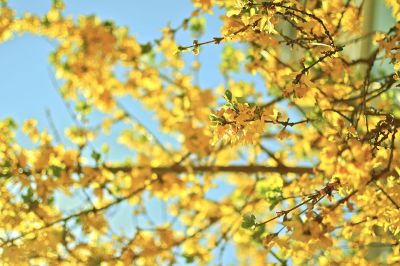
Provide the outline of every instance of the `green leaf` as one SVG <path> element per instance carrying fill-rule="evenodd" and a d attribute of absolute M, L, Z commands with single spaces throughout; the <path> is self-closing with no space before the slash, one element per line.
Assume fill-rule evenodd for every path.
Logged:
<path fill-rule="evenodd" d="M 185 254 L 183 254 L 183 256 L 185 259 L 185 263 L 189 263 L 187 264 L 193 263 L 195 258 L 194 257 L 193 255 Z"/>
<path fill-rule="evenodd" d="M 113 21 L 109 20 L 105 20 L 103 23 L 103 25 L 111 30 L 115 28 L 115 23 Z"/>
<path fill-rule="evenodd" d="M 91 154 L 91 158 L 92 158 L 97 162 L 99 162 L 101 158 L 101 154 L 93 150 Z"/>
<path fill-rule="evenodd" d="M 261 237 L 265 232 L 265 228 L 264 226 L 261 226 L 257 227 L 257 228 L 252 235 L 252 239 L 258 241 L 259 241 Z"/>
<path fill-rule="evenodd" d="M 216 122 L 220 124 L 223 124 L 227 121 L 222 117 L 218 117 L 218 116 L 214 114 L 210 114 L 209 117 L 210 120 L 214 122 Z"/>
<path fill-rule="evenodd" d="M 12 118 L 9 117 L 5 119 L 6 124 L 7 124 L 10 129 L 15 129 L 17 128 L 17 124 L 16 123 Z"/>
<path fill-rule="evenodd" d="M 224 96 L 225 99 L 229 102 L 233 101 L 232 100 L 232 92 L 230 90 L 226 90 Z"/>
<path fill-rule="evenodd" d="M 32 202 L 33 200 L 33 190 L 30 188 L 29 187 L 25 194 L 21 194 L 23 195 L 21 196 L 24 202 L 24 203 L 28 204 Z"/>
<path fill-rule="evenodd" d="M 246 229 L 249 229 L 253 228 L 256 224 L 256 217 L 252 214 L 247 214 L 245 215 L 244 215 L 241 226 Z"/>
<path fill-rule="evenodd" d="M 282 196 L 278 197 L 269 201 L 270 204 L 269 209 L 272 210 L 283 200 Z"/>
<path fill-rule="evenodd" d="M 282 191 L 280 187 L 275 187 L 277 188 L 270 189 L 265 191 L 265 197 L 268 203 L 270 204 L 269 209 L 272 210 L 275 208 L 277 204 L 278 204 L 282 201 L 283 197 L 282 195 Z"/>
<path fill-rule="evenodd" d="M 42 18 L 41 23 L 44 27 L 48 27 L 50 25 L 50 21 L 48 20 L 47 16 L 46 16 Z"/>
<path fill-rule="evenodd" d="M 63 168 L 55 165 L 53 165 L 49 167 L 49 174 L 53 176 L 59 177 L 61 175 Z"/>
<path fill-rule="evenodd" d="M 206 21 L 204 17 L 194 17 L 190 19 L 190 30 L 192 34 L 193 37 L 198 37 L 204 34 Z"/>
<path fill-rule="evenodd" d="M 186 52 L 190 50 L 189 48 L 181 46 L 178 46 L 177 51 L 176 50 L 174 54 L 176 54 L 174 55 L 178 54 L 182 52 Z"/>
<path fill-rule="evenodd" d="M 78 101 L 75 108 L 78 113 L 80 113 L 80 114 L 85 116 L 90 114 L 91 110 L 91 106 L 85 101 Z"/>
<path fill-rule="evenodd" d="M 54 204 L 55 198 L 54 196 L 51 196 L 47 198 L 47 204 L 51 205 Z"/>
<path fill-rule="evenodd" d="M 209 117 L 210 120 L 213 121 L 217 121 L 218 120 L 218 116 L 217 116 L 214 114 L 210 114 Z"/>
<path fill-rule="evenodd" d="M 55 6 L 62 3 L 62 0 L 52 0 L 53 7 L 54 6 Z"/>
<path fill-rule="evenodd" d="M 152 50 L 152 44 L 150 42 L 146 42 L 148 43 L 142 44 L 140 45 L 141 49 L 141 53 L 144 54 L 150 53 Z"/>

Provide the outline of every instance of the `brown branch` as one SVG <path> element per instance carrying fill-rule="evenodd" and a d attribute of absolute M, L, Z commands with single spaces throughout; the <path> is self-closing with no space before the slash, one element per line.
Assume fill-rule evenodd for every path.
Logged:
<path fill-rule="evenodd" d="M 289 118 L 285 121 L 279 120 L 264 120 L 263 122 L 267 124 L 278 124 L 284 126 L 285 128 L 289 126 L 292 127 L 299 124 L 307 123 L 313 121 L 310 119 L 306 119 L 294 122 L 288 122 L 290 121 Z M 237 122 L 235 121 L 226 121 L 222 122 L 218 122 L 223 125 L 228 124 L 234 124 Z M 245 120 L 243 121 L 245 122 L 253 122 L 260 119 L 257 117 L 254 118 Z"/>
<path fill-rule="evenodd" d="M 377 188 L 385 195 L 394 206 L 398 209 L 400 209 L 400 205 L 397 203 L 396 202 L 382 187 L 375 183 L 374 183 Z"/>
<path fill-rule="evenodd" d="M 187 173 L 191 172 L 200 173 L 243 173 L 248 174 L 261 173 L 298 174 L 313 174 L 315 170 L 311 167 L 295 166 L 286 166 L 282 165 L 278 166 L 250 165 L 229 165 L 227 166 L 211 165 L 184 166 L 177 164 L 169 166 L 161 166 L 157 167 L 128 165 L 122 166 L 102 165 L 101 167 L 91 166 L 77 166 L 76 169 L 72 168 L 63 169 L 71 174 L 77 172 L 81 172 L 86 169 L 97 171 L 105 169 L 113 173 L 122 172 L 130 173 L 133 169 L 142 170 L 148 169 L 149 171 L 158 175 L 163 175 L 167 173 Z M 14 174 L 14 176 L 21 174 L 28 176 L 41 173 L 46 172 L 46 169 L 38 169 L 32 170 L 20 168 Z"/>
<path fill-rule="evenodd" d="M 49 109 L 45 109 L 46 118 L 47 118 L 49 126 L 53 133 L 55 139 L 57 143 L 61 143 L 61 136 L 56 126 L 52 117 L 51 112 Z"/>
<path fill-rule="evenodd" d="M 321 25 L 324 30 L 326 36 L 329 40 L 331 47 L 335 50 L 341 49 L 340 47 L 336 47 L 332 36 L 322 19 L 311 13 L 289 6 L 287 6 L 281 3 L 267 2 L 263 2 L 265 3 L 259 4 L 251 3 L 250 6 L 261 6 L 265 8 L 276 7 L 280 7 L 284 9 L 288 12 L 288 10 L 295 12 L 298 12 L 316 21 Z M 256 26 L 261 19 L 257 19 L 254 23 L 244 26 L 235 32 L 234 32 L 227 36 L 218 37 L 214 37 L 213 40 L 203 41 L 205 42 L 198 42 L 196 39 L 193 43 L 193 45 L 183 46 L 179 46 L 177 50 L 182 51 L 192 48 L 196 48 L 208 44 L 213 43 L 218 44 L 222 41 L 226 39 L 227 37 L 231 37 L 236 35 L 247 30 L 248 28 Z M 291 12 L 290 13 L 291 15 L 301 17 Z"/>
<path fill-rule="evenodd" d="M 332 35 L 336 35 L 338 32 L 341 26 L 342 21 L 345 13 L 347 11 L 350 4 L 351 0 L 347 0 L 347 1 L 342 12 L 341 13 L 340 18 L 336 27 L 335 30 Z"/>
<path fill-rule="evenodd" d="M 282 216 L 285 216 L 294 210 L 298 209 L 300 207 L 305 205 L 310 202 L 313 202 L 313 205 L 321 200 L 326 196 L 324 195 L 322 195 L 318 193 L 317 194 L 310 196 L 309 197 L 307 200 L 303 201 L 291 208 L 286 210 L 278 211 L 276 215 L 276 216 L 273 217 L 260 223 L 257 223 L 256 226 L 261 226 L 266 224 L 272 221 L 277 219 Z"/>
<path fill-rule="evenodd" d="M 394 170 L 393 171 L 389 171 L 389 169 L 384 169 L 384 170 L 377 174 L 375 174 L 373 173 L 371 178 L 370 178 L 366 184 L 367 185 L 368 185 L 377 180 L 392 175 L 398 178 L 399 178 L 399 174 Z M 342 204 L 346 202 L 357 193 L 359 192 L 359 189 L 356 189 L 354 190 L 346 196 L 339 200 L 334 204 L 329 206 L 329 208 L 332 212 L 334 210 Z"/>
<path fill-rule="evenodd" d="M 373 217 L 369 217 L 366 219 L 362 220 L 358 222 L 354 222 L 342 224 L 335 227 L 334 227 L 332 231 L 343 228 L 347 226 L 357 226 L 357 225 L 365 223 L 365 222 L 378 219 L 378 216 L 371 216 Z"/>
<path fill-rule="evenodd" d="M 277 163 L 278 166 L 280 166 L 284 167 L 284 163 L 282 163 L 282 161 L 276 157 L 274 153 L 261 144 L 259 146 L 263 152 L 264 152 Z"/>
<path fill-rule="evenodd" d="M 324 61 L 326 58 L 331 56 L 338 52 L 343 50 L 343 48 L 341 47 L 337 47 L 337 48 L 331 51 L 326 52 L 323 56 L 319 57 L 318 59 L 308 66 L 302 69 L 301 74 L 300 72 L 299 77 L 301 77 L 301 75 L 305 74 L 312 68 L 316 65 Z M 301 78 L 298 78 L 298 82 L 300 79 Z"/>
<path fill-rule="evenodd" d="M 336 187 L 340 185 L 339 179 L 334 182 L 332 183 L 327 183 L 326 186 L 312 194 L 307 197 L 309 198 L 288 209 L 276 212 L 276 215 L 273 217 L 260 223 L 257 223 L 256 226 L 261 226 L 279 218 L 279 217 L 284 216 L 284 220 L 289 213 L 305 205 L 310 202 L 311 202 L 312 206 L 312 208 L 326 196 L 332 197 L 332 192 L 338 188 Z"/>
<path fill-rule="evenodd" d="M 19 235 L 19 236 L 8 239 L 1 243 L 0 247 L 4 247 L 8 244 L 12 244 L 16 241 L 25 237 L 28 235 L 36 233 L 40 231 L 51 227 L 55 225 L 60 223 L 64 223 L 74 218 L 76 218 L 82 215 L 86 215 L 90 213 L 95 213 L 104 211 L 115 205 L 116 205 L 142 192 L 150 185 L 159 180 L 160 179 L 153 179 L 152 181 L 145 185 L 133 191 L 129 194 L 123 197 L 120 197 L 113 201 L 103 206 L 98 208 L 94 207 L 87 209 L 53 221 L 42 226 L 26 232 Z"/>
<path fill-rule="evenodd" d="M 263 5 L 265 7 L 270 7 L 268 6 L 274 7 L 274 6 L 283 8 L 284 9 L 293 11 L 298 12 L 302 14 L 311 18 L 316 21 L 321 25 L 325 32 L 325 33 L 329 40 L 332 47 L 334 47 L 334 41 L 331 34 L 327 28 L 325 24 L 322 20 L 322 19 L 311 13 L 305 12 L 307 11 L 300 10 L 294 7 L 283 5 L 285 4 L 279 3 L 269 2 L 265 2 L 260 5 Z"/>
<path fill-rule="evenodd" d="M 211 173 L 226 172 L 251 174 L 252 173 L 265 173 L 269 172 L 272 173 L 287 174 L 291 173 L 298 174 L 313 174 L 313 168 L 309 167 L 302 167 L 300 166 L 296 167 L 274 166 L 252 165 L 242 165 L 220 166 L 190 166 L 172 165 L 174 166 L 160 167 L 151 167 L 150 171 L 158 175 L 162 175 L 168 173 L 186 173 L 192 171 L 198 173 L 204 172 Z M 105 168 L 114 173 L 121 171 L 124 172 L 129 172 L 136 168 L 137 169 L 145 169 L 145 167 L 125 166 L 108 166 Z"/>
<path fill-rule="evenodd" d="M 273 172 L 283 174 L 294 173 L 298 174 L 313 173 L 313 168 L 307 167 L 285 167 L 281 166 L 275 167 L 256 165 L 213 166 L 198 166 L 186 167 L 178 165 L 174 165 L 169 167 L 154 167 L 150 168 L 152 172 L 161 175 L 172 172 L 175 173 L 181 173 L 194 171 L 195 172 L 210 172 L 214 173 L 219 172 L 249 173 L 266 172 Z M 99 208 L 93 207 L 59 219 L 55 220 L 40 227 L 24 233 L 16 237 L 4 241 L 0 246 L 1 247 L 14 242 L 25 237 L 30 234 L 32 234 L 51 227 L 57 224 L 66 222 L 74 218 L 91 213 L 95 213 L 104 211 L 115 205 L 116 205 L 144 191 L 147 187 L 149 185 L 160 179 L 153 179 L 151 182 L 140 188 L 123 197 L 119 197 L 107 204 Z M 104 167 L 114 173 L 121 171 L 126 172 L 130 172 L 134 169 L 145 169 L 145 167 L 124 166 L 118 167 L 111 167 Z M 31 175 L 31 171 L 24 171 L 24 174 Z M 92 169 L 100 169 L 96 168 L 92 167 Z"/>

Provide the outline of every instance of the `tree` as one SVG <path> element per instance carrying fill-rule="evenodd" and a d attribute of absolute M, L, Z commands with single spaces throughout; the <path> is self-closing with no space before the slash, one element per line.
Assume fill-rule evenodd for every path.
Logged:
<path fill-rule="evenodd" d="M 19 145 L 15 135 L 17 124 L 10 118 L 0 121 L 0 179 L 1 199 L 0 231 L 1 261 L 7 265 L 127 265 L 223 264 L 225 255 L 235 256 L 235 264 L 252 265 L 278 264 L 283 265 L 365 265 L 398 264 L 400 260 L 400 172 L 399 139 L 396 135 L 400 124 L 398 81 L 400 65 L 399 61 L 400 23 L 396 23 L 384 32 L 366 32 L 361 21 L 370 19 L 365 13 L 368 1 L 334 0 L 243 0 L 237 1 L 193 0 L 195 11 L 178 26 L 166 26 L 160 39 L 142 45 L 124 28 L 94 16 L 81 16 L 75 19 L 63 15 L 64 2 L 56 0 L 45 16 L 28 14 L 17 16 L 4 0 L 0 12 L 0 38 L 3 43 L 17 34 L 30 33 L 54 40 L 57 46 L 49 59 L 62 85 L 58 88 L 75 123 L 64 131 L 70 142 L 60 144 L 57 129 L 39 130 L 35 119 L 23 121 L 21 129 L 35 144 L 29 148 Z M 226 85 L 209 89 L 198 87 L 192 75 L 184 74 L 189 67 L 183 57 L 187 51 L 194 57 L 203 50 L 218 46 L 224 46 L 220 70 Z M 118 141 L 133 150 L 130 161 L 112 162 L 107 157 L 108 146 L 98 147 L 92 143 L 99 135 L 108 134 L 122 123 L 124 130 L 118 134 Z M 175 139 L 174 145 L 168 146 L 121 102 L 130 96 L 155 113 L 161 131 Z M 204 32 L 204 15 L 219 7 L 223 10 L 221 35 L 206 39 Z M 132 225 L 132 233 L 114 232 L 110 226 L 114 210 L 121 208 L 130 212 L 136 223 Z M 55 199 L 57 193 L 73 196 L 78 192 L 85 195 L 78 208 L 66 214 Z M 234 75 L 242 70 L 257 75 L 265 84 L 265 88 L 256 88 L 253 84 Z M 167 214 L 163 219 L 149 213 L 148 202 L 156 200 Z M 195 40 L 189 45 L 175 42 L 175 36 L 183 31 L 191 31 Z M 395 19 L 400 20 L 399 1 L 387 0 Z M 116 66 L 123 67 L 128 74 L 126 80 L 116 77 Z M 218 196 L 211 198 L 210 193 L 218 183 L 225 187 L 217 189 Z M 194 74 L 202 66 L 196 61 L 191 67 Z M 366 47 L 372 47 L 364 55 L 354 55 Z"/>

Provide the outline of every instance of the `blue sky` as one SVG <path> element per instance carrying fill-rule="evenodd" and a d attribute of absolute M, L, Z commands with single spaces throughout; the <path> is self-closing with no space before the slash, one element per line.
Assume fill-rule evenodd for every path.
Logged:
<path fill-rule="evenodd" d="M 62 137 L 63 130 L 73 123 L 57 90 L 62 81 L 55 79 L 53 68 L 48 61 L 48 57 L 54 48 L 54 43 L 46 38 L 29 34 L 23 34 L 15 37 L 0 45 L 0 76 L 2 83 L 0 87 L 2 94 L 0 101 L 0 119 L 7 117 L 13 117 L 15 121 L 21 125 L 22 121 L 33 117 L 38 120 L 40 129 L 49 128 L 49 122 L 46 116 L 46 110 L 50 111 L 53 120 Z M 89 15 L 94 14 L 104 20 L 112 20 L 119 26 L 127 26 L 131 34 L 135 36 L 140 43 L 152 42 L 161 36 L 161 31 L 169 22 L 173 28 L 180 24 L 184 18 L 188 17 L 194 9 L 190 0 L 160 1 L 162 0 L 136 1 L 121 0 L 113 1 L 99 0 L 95 2 L 87 0 L 72 0 L 66 2 L 66 7 L 63 14 L 67 16 Z M 219 73 L 219 60 L 223 45 L 208 45 L 202 49 L 198 58 L 202 65 L 199 74 L 199 85 L 204 88 L 214 88 L 224 82 L 223 77 Z M 164 142 L 174 143 L 174 139 L 164 135 L 159 132 L 151 110 L 146 110 L 137 102 L 127 99 L 123 99 L 124 107 L 142 122 Z M 20 15 L 26 12 L 37 14 L 45 14 L 51 6 L 51 0 L 45 1 L 30 1 L 12 0 L 8 4 Z M 100 135 L 95 143 L 100 147 L 102 143 L 106 142 L 110 144 L 109 160 L 118 161 L 125 159 L 132 152 L 116 142 L 116 134 L 109 136 Z M 221 25 L 219 18 L 223 11 L 215 9 L 213 15 L 206 15 L 207 22 L 205 34 L 200 40 L 209 40 L 216 36 L 220 36 L 219 29 Z M 177 35 L 177 42 L 182 45 L 191 44 L 193 39 L 189 32 L 180 31 Z M 259 91 L 265 90 L 263 83 L 255 77 L 250 75 L 238 75 L 249 80 L 255 81 Z M 21 144 L 29 147 L 30 143 L 24 135 L 19 132 L 17 136 Z M 184 57 L 189 65 L 196 57 L 191 53 L 185 53 Z M 119 131 L 123 128 L 120 124 L 113 128 L 115 133 Z"/>
<path fill-rule="evenodd" d="M 52 42 L 43 37 L 34 36 L 30 34 L 24 34 L 0 44 L 0 73 L 1 83 L 0 90 L 2 97 L 0 97 L 0 119 L 12 117 L 20 126 L 25 119 L 34 118 L 39 121 L 39 128 L 49 128 L 49 123 L 45 111 L 49 110 L 56 126 L 62 135 L 63 129 L 73 124 L 73 123 L 57 91 L 57 85 L 62 82 L 55 80 L 52 67 L 48 61 L 48 57 L 54 48 Z M 160 37 L 162 28 L 170 22 L 173 27 L 180 24 L 183 19 L 189 16 L 194 9 L 189 0 L 169 1 L 160 0 L 134 1 L 122 0 L 106 1 L 72 0 L 66 2 L 66 8 L 63 15 L 71 15 L 75 17 L 81 14 L 89 15 L 94 14 L 102 19 L 112 20 L 119 26 L 127 26 L 132 34 L 142 43 L 150 42 Z M 219 57 L 222 47 L 215 45 L 210 45 L 201 51 L 199 58 L 203 66 L 200 71 L 199 76 L 200 85 L 206 88 L 215 86 L 223 83 L 222 77 L 217 75 L 219 67 Z M 114 231 L 132 233 L 132 211 L 129 205 L 125 203 L 112 210 L 112 226 Z M 12 0 L 8 3 L 20 16 L 25 12 L 37 14 L 45 14 L 50 7 L 52 1 L 32 1 Z M 129 101 L 124 101 L 125 105 L 129 111 L 138 116 L 153 132 L 157 132 L 157 123 L 153 120 L 151 112 L 142 108 L 137 102 Z M 104 141 L 112 144 L 109 158 L 116 160 L 129 156 L 130 151 L 115 142 L 116 135 L 112 134 L 111 136 L 102 136 L 96 143 L 100 145 Z M 220 12 L 216 10 L 214 16 L 206 15 L 207 20 L 206 29 L 203 39 L 207 40 L 219 35 L 220 22 L 218 16 Z M 81 204 L 79 199 L 83 197 L 78 193 L 72 198 L 68 199 L 60 195 L 56 198 L 63 209 L 71 211 Z M 163 215 L 162 209 L 164 205 L 152 199 L 147 205 L 150 215 L 154 216 L 155 220 L 161 219 Z M 191 44 L 193 40 L 189 33 L 179 33 L 176 38 L 181 45 Z M 224 258 L 225 262 L 232 262 L 234 251 L 228 247 Z M 31 146 L 28 140 L 19 132 L 17 136 L 20 143 L 27 147 Z M 188 53 L 184 56 L 186 61 L 191 62 L 194 58 L 193 53 Z M 210 196 L 220 195 L 224 191 L 230 190 L 226 188 L 222 190 L 214 191 Z M 164 136 L 158 133 L 162 140 L 169 140 Z"/>
<path fill-rule="evenodd" d="M 22 121 L 29 118 L 37 118 L 41 128 L 49 126 L 44 110 L 49 109 L 58 128 L 63 129 L 72 122 L 66 111 L 54 85 L 54 78 L 52 66 L 48 62 L 48 57 L 53 49 L 52 43 L 45 38 L 27 34 L 16 37 L 0 45 L 0 76 L 2 83 L 0 90 L 2 94 L 0 101 L 0 118 L 11 116 L 17 121 Z M 103 19 L 110 19 L 120 26 L 127 26 L 132 34 L 142 43 L 150 42 L 162 36 L 160 30 L 170 22 L 172 26 L 180 24 L 183 19 L 189 16 L 193 9 L 190 1 L 141 1 L 108 1 L 100 0 L 95 2 L 91 1 L 66 1 L 65 15 L 71 15 L 75 17 L 80 14 L 95 14 Z M 222 82 L 221 78 L 212 73 L 218 72 L 218 57 L 222 47 L 210 46 L 204 50 L 199 57 L 204 66 L 200 73 L 201 86 L 214 86 Z M 50 6 L 51 1 L 19 1 L 15 0 L 8 3 L 16 10 L 18 15 L 28 12 L 39 14 L 44 14 Z M 206 16 L 209 21 L 204 39 L 219 35 L 219 28 L 220 24 L 218 16 Z M 192 42 L 190 35 L 184 33 L 177 36 L 180 43 L 187 44 Z M 127 106 L 129 111 L 144 113 L 139 105 Z M 186 55 L 190 61 L 193 55 Z M 152 120 L 150 115 L 144 119 Z M 119 154 L 113 155 L 120 158 Z M 155 127 L 154 123 L 149 127 Z"/>
<path fill-rule="evenodd" d="M 1 81 L 0 90 L 0 119 L 7 117 L 13 117 L 20 125 L 23 120 L 30 118 L 37 118 L 41 129 L 49 126 L 46 118 L 45 109 L 50 110 L 56 126 L 61 131 L 72 123 L 70 118 L 59 95 L 56 91 L 54 77 L 52 67 L 48 62 L 48 57 L 54 48 L 48 39 L 26 34 L 0 44 L 0 77 Z M 150 42 L 160 37 L 160 30 L 170 22 L 172 26 L 176 26 L 194 10 L 189 0 L 148 0 L 144 1 L 134 0 L 115 0 L 111 1 L 101 0 L 94 1 L 88 0 L 71 0 L 66 2 L 65 15 L 71 15 L 75 17 L 80 14 L 94 14 L 103 19 L 110 19 L 120 26 L 128 26 L 131 33 L 142 43 Z M 203 66 L 199 74 L 200 86 L 205 87 L 214 87 L 224 82 L 222 77 L 217 75 L 219 66 L 219 57 L 222 47 L 215 45 L 210 45 L 201 50 L 199 58 Z M 48 10 L 52 1 L 36 0 L 27 1 L 17 0 L 11 0 L 9 5 L 16 10 L 18 15 L 28 12 L 42 14 Z M 123 204 L 112 218 L 114 229 L 122 228 L 129 233 L 129 227 L 132 221 L 131 213 L 127 204 Z M 129 111 L 135 114 L 140 113 L 139 119 L 157 133 L 157 124 L 152 118 L 151 112 L 145 110 L 137 103 L 128 100 L 125 105 Z M 206 31 L 202 39 L 207 40 L 219 35 L 219 28 L 221 24 L 218 18 L 219 11 L 215 10 L 215 16 L 207 15 Z M 129 155 L 129 151 L 111 140 L 115 135 L 100 138 L 99 142 L 106 141 L 112 143 L 110 159 L 119 159 Z M 149 204 L 151 214 L 155 217 L 161 217 L 163 205 L 158 202 L 153 202 Z M 384 20 L 388 18 L 382 11 L 383 6 L 379 5 L 375 20 L 377 29 L 381 29 Z M 178 42 L 183 45 L 192 43 L 192 38 L 189 34 L 181 33 L 177 35 Z M 235 252 L 228 247 L 224 261 L 231 262 Z M 263 84 L 254 77 L 249 77 L 257 83 L 258 90 L 265 90 Z M 187 53 L 184 58 L 189 62 L 194 59 L 193 53 Z M 27 139 L 18 133 L 19 140 L 24 144 L 28 145 Z M 68 205 L 77 206 L 79 202 L 76 197 L 75 201 L 68 201 Z M 219 195 L 222 190 L 216 190 L 214 194 Z"/>

